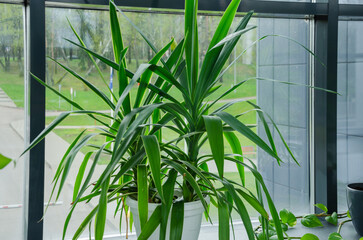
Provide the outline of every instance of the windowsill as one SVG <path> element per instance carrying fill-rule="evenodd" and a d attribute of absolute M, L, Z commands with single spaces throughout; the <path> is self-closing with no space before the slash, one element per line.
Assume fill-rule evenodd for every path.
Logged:
<path fill-rule="evenodd" d="M 324 240 L 328 239 L 328 237 L 332 232 L 336 232 L 338 227 L 333 226 L 331 225 L 327 225 L 324 221 L 325 228 L 307 228 L 298 223 L 297 227 L 292 228 L 287 232 L 290 237 L 301 237 L 307 233 L 312 233 L 316 235 L 319 239 Z M 203 225 L 200 232 L 199 240 L 218 240 L 218 225 L 217 224 L 213 225 Z M 359 237 L 354 228 L 351 222 L 345 224 L 342 228 L 341 233 L 342 237 L 346 240 L 359 240 Z M 235 235 L 235 240 L 243 239 L 247 239 L 243 225 L 239 223 L 234 225 Z M 135 234 L 130 234 L 127 240 L 135 240 L 137 239 Z M 120 236 L 117 236 L 117 238 L 113 238 L 113 236 L 106 239 L 120 239 Z M 126 236 L 121 237 L 122 240 L 126 239 Z M 233 235 L 231 231 L 231 239 L 233 239 Z"/>

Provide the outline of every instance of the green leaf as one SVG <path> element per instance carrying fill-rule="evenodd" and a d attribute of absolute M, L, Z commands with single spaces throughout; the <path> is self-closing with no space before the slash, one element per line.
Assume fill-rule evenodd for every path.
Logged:
<path fill-rule="evenodd" d="M 100 196 L 97 214 L 95 221 L 95 240 L 102 240 L 103 238 L 105 228 L 106 220 L 107 208 L 108 202 L 107 195 L 109 187 L 109 177 L 102 185 L 101 195 Z"/>
<path fill-rule="evenodd" d="M 348 209 L 347 213 L 347 217 L 350 218 L 351 218 L 350 211 Z"/>
<path fill-rule="evenodd" d="M 74 202 L 75 201 L 77 196 L 79 192 L 79 191 L 82 181 L 84 174 L 88 161 L 93 153 L 94 152 L 88 152 L 85 156 L 79 169 L 74 186 L 73 195 L 72 201 Z"/>
<path fill-rule="evenodd" d="M 239 132 L 256 144 L 259 147 L 278 161 L 282 161 L 278 155 L 264 142 L 261 138 L 248 127 L 233 116 L 231 114 L 224 112 L 218 112 L 216 115 L 220 117 L 223 121 L 230 125 L 233 129 Z"/>
<path fill-rule="evenodd" d="M 315 227 L 319 227 L 323 226 L 323 225 L 316 215 L 312 214 L 308 215 L 307 215 L 302 218 L 301 223 L 306 227 L 313 228 Z"/>
<path fill-rule="evenodd" d="M 291 227 L 295 226 L 297 222 L 295 215 L 288 210 L 286 209 L 284 209 L 280 211 L 280 216 L 282 223 L 288 224 Z"/>
<path fill-rule="evenodd" d="M 93 84 L 87 80 L 71 69 L 54 59 L 50 58 L 51 59 L 65 70 L 72 75 L 77 79 L 84 83 L 88 88 L 92 90 L 92 92 L 99 96 L 101 100 L 103 100 L 113 111 L 115 108 L 115 106 L 108 96 Z"/>
<path fill-rule="evenodd" d="M 218 203 L 218 207 L 219 233 L 219 239 L 230 239 L 230 235 L 229 216 L 229 208 L 227 204 L 224 200 L 219 198 Z"/>
<path fill-rule="evenodd" d="M 223 180 L 224 168 L 224 148 L 223 135 L 223 131 L 222 122 L 220 118 L 211 116 L 203 116 L 210 146 L 218 171 L 219 175 Z"/>
<path fill-rule="evenodd" d="M 222 50 L 222 46 L 212 51 L 209 51 L 224 38 L 226 37 L 233 21 L 234 17 L 236 13 L 241 0 L 232 0 L 222 17 L 215 32 L 208 48 L 207 53 L 204 59 L 200 74 L 200 80 L 198 83 L 198 89 L 197 96 L 201 95 L 206 90 L 205 87 L 208 86 L 209 82 L 215 80 L 212 78 L 210 78 L 210 75 L 213 71 L 218 58 Z"/>
<path fill-rule="evenodd" d="M 74 41 L 68 39 L 64 39 L 67 41 L 73 45 L 74 45 L 80 48 L 86 52 L 90 54 L 94 57 L 98 59 L 102 62 L 109 66 L 110 67 L 115 68 L 113 69 L 117 70 L 119 69 L 119 65 L 113 61 L 104 57 L 97 53 L 79 44 L 74 42 Z"/>
<path fill-rule="evenodd" d="M 186 65 L 187 77 L 189 85 L 189 90 L 193 89 L 196 83 L 198 78 L 197 73 L 198 75 L 198 65 L 199 67 L 198 59 L 199 61 L 198 52 L 198 37 L 197 20 L 198 0 L 186 0 L 185 3 L 185 55 Z"/>
<path fill-rule="evenodd" d="M 209 76 L 209 82 L 214 81 L 211 83 L 207 83 L 208 89 L 213 87 L 217 82 L 219 77 L 218 75 L 221 71 L 227 61 L 230 57 L 232 52 L 236 45 L 239 39 L 239 37 L 231 41 L 226 44 L 222 49 L 216 60 L 210 61 L 213 62 L 210 75 Z M 245 15 L 235 30 L 235 32 L 239 31 L 245 28 L 253 14 L 253 11 L 251 11 Z M 198 94 L 203 94 L 205 97 L 205 89 L 201 89 L 202 92 L 198 92 Z"/>
<path fill-rule="evenodd" d="M 237 188 L 236 190 L 242 197 L 243 198 L 257 211 L 266 219 L 269 219 L 269 215 L 268 214 L 262 205 L 258 200 L 246 193 L 241 189 L 239 189 Z"/>
<path fill-rule="evenodd" d="M 117 102 L 117 104 L 114 110 L 114 118 L 115 120 L 117 116 L 120 108 L 124 103 L 124 102 L 128 97 L 130 92 L 137 81 L 141 76 L 148 68 L 151 65 L 147 64 L 141 64 L 138 68 L 136 72 L 128 85 L 126 86 L 125 87 Z M 128 114 L 129 112 L 125 113 Z"/>
<path fill-rule="evenodd" d="M 111 162 L 107 166 L 99 178 L 100 181 L 96 183 L 96 188 L 105 180 L 108 175 L 112 174 L 113 169 L 115 168 L 119 161 L 123 156 L 129 148 L 131 144 L 135 141 L 138 136 L 138 131 L 140 126 L 152 113 L 155 109 L 162 104 L 154 104 L 152 105 L 148 105 L 137 109 L 133 109 L 130 113 L 126 115 L 122 121 L 117 134 L 115 142 L 114 150 L 111 158 Z M 115 183 L 119 178 L 133 167 L 137 165 L 142 159 L 134 158 L 133 161 L 127 161 L 121 168 L 117 175 L 114 179 L 112 183 Z M 134 118 L 137 113 L 138 115 L 135 120 Z M 131 127 L 129 125 L 132 120 Z M 122 141 L 123 137 L 125 139 Z M 129 126 L 129 128 L 126 127 Z"/>
<path fill-rule="evenodd" d="M 58 199 L 65 183 L 69 173 L 74 160 L 77 154 L 81 149 L 83 147 L 94 137 L 98 135 L 100 135 L 96 133 L 92 133 L 94 134 L 89 134 L 84 137 L 79 143 L 77 143 L 71 151 L 70 153 L 65 160 L 63 172 L 61 180 L 59 184 L 58 192 L 56 198 L 57 199 Z"/>
<path fill-rule="evenodd" d="M 226 139 L 230 145 L 233 153 L 238 155 L 240 156 L 235 156 L 236 160 L 243 162 L 243 154 L 241 145 L 239 140 L 236 135 L 232 132 L 224 132 L 224 135 Z M 245 187 L 245 171 L 243 166 L 238 164 L 236 164 L 241 182 L 243 187 L 244 185 Z"/>
<path fill-rule="evenodd" d="M 119 8 L 117 6 L 114 2 L 113 0 L 110 0 L 110 3 L 114 5 L 118 12 L 120 12 L 123 16 L 131 25 L 142 37 L 145 41 L 156 54 L 157 52 L 156 48 L 153 44 L 152 41 L 148 39 L 144 33 L 132 22 L 130 18 L 128 18 L 126 14 Z M 164 61 L 162 60 L 161 62 L 165 65 Z"/>
<path fill-rule="evenodd" d="M 2 169 L 6 167 L 6 166 L 13 160 L 5 156 L 0 153 L 0 169 Z"/>
<path fill-rule="evenodd" d="M 248 239 L 253 240 L 254 240 L 254 233 L 252 224 L 247 210 L 243 202 L 240 198 L 236 193 L 235 189 L 232 184 L 231 184 L 225 179 L 221 181 L 227 189 L 229 191 L 225 192 L 228 193 L 232 198 L 233 199 L 232 204 L 230 207 L 232 207 L 233 203 L 234 202 L 237 208 L 237 212 L 238 212 L 242 220 L 248 236 Z"/>
<path fill-rule="evenodd" d="M 329 236 L 328 240 L 345 240 L 343 238 L 339 233 L 335 232 L 333 234 L 332 232 Z"/>
<path fill-rule="evenodd" d="M 319 239 L 316 235 L 309 233 L 308 233 L 304 235 L 303 236 L 301 239 L 302 240 L 319 240 Z"/>
<path fill-rule="evenodd" d="M 170 234 L 170 240 L 181 240 L 183 231 L 184 213 L 184 201 L 177 201 L 177 202 L 173 204 L 172 212 L 171 215 Z"/>
<path fill-rule="evenodd" d="M 98 163 L 98 161 L 103 150 L 106 145 L 105 143 L 97 152 L 94 159 L 93 158 L 93 162 L 87 176 L 80 190 L 76 199 L 73 204 L 74 207 L 78 202 L 82 196 L 83 194 L 89 186 L 89 184 L 93 176 L 93 174 Z M 103 183 L 107 181 L 108 181 L 109 178 L 107 176 L 105 180 Z"/>
<path fill-rule="evenodd" d="M 319 204 L 315 204 L 314 206 L 320 209 L 324 212 L 327 213 L 328 211 L 327 207 L 323 204 L 317 203 Z"/>
<path fill-rule="evenodd" d="M 208 205 L 204 198 L 203 193 L 202 193 L 198 184 L 189 171 L 188 171 L 181 165 L 175 161 L 171 161 L 166 159 L 162 159 L 163 162 L 172 167 L 181 174 L 192 187 L 201 201 L 205 210 L 208 211 Z"/>
<path fill-rule="evenodd" d="M 107 83 L 98 65 L 91 54 L 87 52 L 87 53 L 93 64 L 97 70 L 103 82 L 107 88 L 107 89 L 111 95 L 112 95 L 115 100 L 116 98 L 114 94 Z M 84 42 L 79 35 L 72 25 L 68 18 L 67 19 L 68 23 L 72 30 L 74 34 L 77 38 L 82 46 L 86 48 L 86 46 Z"/>
<path fill-rule="evenodd" d="M 251 26 L 249 28 L 237 31 L 231 34 L 230 34 L 223 39 L 214 46 L 209 50 L 212 50 L 221 46 L 229 42 L 238 38 L 245 33 L 256 28 L 256 26 Z"/>
<path fill-rule="evenodd" d="M 329 223 L 336 226 L 338 223 L 338 216 L 336 212 L 333 212 L 331 216 L 329 216 L 325 217 L 325 220 Z"/>
<path fill-rule="evenodd" d="M 119 23 L 115 6 L 110 2 L 109 4 L 110 12 L 109 10 L 110 16 L 110 21 L 112 40 L 113 44 L 113 48 L 115 60 L 117 64 L 120 64 L 120 54 L 123 49 L 124 49 L 122 36 L 120 27 Z"/>
<path fill-rule="evenodd" d="M 161 170 L 161 163 L 160 148 L 158 142 L 158 141 L 155 135 L 150 135 L 152 136 L 142 136 L 143 143 L 144 145 L 151 169 L 151 173 L 152 177 L 161 199 L 164 204 L 165 202 L 164 195 L 162 190 L 161 179 L 160 168 Z"/>
<path fill-rule="evenodd" d="M 257 170 L 257 166 L 250 159 L 250 163 L 253 167 L 250 166 L 244 163 L 240 162 L 233 158 L 225 157 L 226 159 L 231 161 L 242 165 L 250 170 L 253 174 L 256 179 L 256 182 L 257 190 L 259 197 L 259 198 L 262 203 L 262 198 L 261 191 L 259 190 L 261 186 L 265 194 L 272 218 L 276 227 L 276 234 L 278 235 L 279 239 L 283 239 L 283 233 L 280 222 L 281 222 L 277 212 L 276 208 L 267 188 L 261 175 Z M 247 160 L 249 160 L 248 157 Z"/>
<path fill-rule="evenodd" d="M 156 229 L 160 223 L 161 217 L 161 206 L 158 206 L 154 211 L 150 217 L 148 221 L 145 225 L 143 230 L 141 232 L 139 238 L 138 236 L 138 240 L 147 240 L 152 234 Z"/>
<path fill-rule="evenodd" d="M 177 175 L 178 175 L 176 170 L 172 169 L 171 169 L 168 174 L 168 178 L 166 181 L 163 186 L 163 191 L 165 200 L 165 204 L 162 203 L 161 213 L 162 215 L 160 226 L 160 236 L 159 240 L 164 240 L 166 236 L 167 228 L 169 217 L 169 213 L 173 202 L 174 194 L 174 189 L 176 181 Z"/>
<path fill-rule="evenodd" d="M 134 107 L 135 108 L 139 107 L 142 101 L 146 90 L 152 77 L 152 74 L 153 72 L 149 70 L 147 70 L 142 76 L 140 80 L 136 98 L 135 100 Z M 170 47 L 174 40 L 174 39 L 170 42 L 153 57 L 149 62 L 151 64 L 157 64 L 165 53 L 169 50 Z"/>
<path fill-rule="evenodd" d="M 72 240 L 78 240 L 82 233 L 85 229 L 96 213 L 97 213 L 98 207 L 97 205 L 87 216 L 83 221 L 76 231 L 72 238 Z M 64 239 L 65 237 L 65 233 L 64 231 L 63 238 Z M 72 212 L 74 209 L 73 207 Z"/>
<path fill-rule="evenodd" d="M 137 168 L 137 179 L 138 199 L 137 197 L 138 205 L 138 210 L 140 222 L 141 230 L 142 230 L 146 223 L 148 219 L 148 201 L 149 197 L 148 194 L 147 169 L 146 165 L 138 165 Z"/>

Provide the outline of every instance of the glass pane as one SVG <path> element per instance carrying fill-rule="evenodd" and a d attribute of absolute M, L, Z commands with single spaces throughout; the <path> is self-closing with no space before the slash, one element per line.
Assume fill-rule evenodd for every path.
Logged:
<path fill-rule="evenodd" d="M 363 4 L 363 1 L 361 0 L 339 0 L 339 3 L 342 4 Z"/>
<path fill-rule="evenodd" d="M 68 17 L 73 26 L 80 36 L 90 48 L 109 57 L 113 56 L 109 26 L 108 13 L 104 12 L 57 9 L 48 9 L 46 13 L 47 45 L 47 55 L 70 67 L 102 90 L 107 91 L 106 86 L 86 54 L 62 38 L 67 38 L 77 41 L 68 25 L 66 17 Z M 47 163 L 46 174 L 46 202 L 52 188 L 50 184 L 62 155 L 72 141 L 85 126 L 95 129 L 97 124 L 94 120 L 84 117 L 75 115 L 70 117 L 46 139 L 46 159 Z M 151 40 L 157 49 L 161 49 L 173 37 L 180 42 L 183 30 L 184 15 L 174 15 L 143 13 L 126 13 L 132 19 Z M 69 74 L 65 74 L 64 70 L 53 61 L 47 60 L 47 82 L 61 93 L 77 102 L 86 109 L 99 110 L 104 110 L 108 107 L 78 80 Z M 59 239 L 62 233 L 62 227 L 67 215 L 72 198 L 74 180 L 84 155 L 90 150 L 88 149 L 79 154 L 73 163 L 72 170 L 58 201 L 51 200 L 54 205 L 50 206 L 45 216 L 45 238 L 50 239 Z M 216 96 L 226 91 L 237 82 L 256 76 L 256 48 L 252 46 L 237 62 L 235 66 L 229 69 L 220 81 L 224 85 L 208 100 L 213 101 Z M 153 53 L 141 37 L 124 19 L 120 17 L 125 47 L 129 46 L 127 57 L 127 62 L 132 71 L 136 70 L 137 66 L 148 61 L 153 57 Z M 199 30 L 200 52 L 202 57 L 208 47 L 212 34 L 219 23 L 220 17 L 213 16 L 199 16 Z M 72 110 L 70 104 L 47 90 L 47 125 L 62 112 Z M 247 98 L 251 101 L 256 102 L 256 81 L 251 81 L 235 91 L 214 107 L 214 109 L 219 108 L 229 100 Z M 90 212 L 96 203 L 92 202 L 85 205 L 79 205 L 73 215 L 67 235 L 70 238 L 88 212 Z M 227 65 L 245 49 L 255 41 L 257 36 L 256 31 L 250 31 L 239 43 Z M 119 215 L 114 218 L 112 211 L 107 218 L 106 235 L 118 234 Z M 244 138 L 239 136 L 243 149 L 250 158 L 256 159 L 256 145 Z M 226 175 L 235 181 L 239 180 L 235 164 L 226 164 Z M 239 103 L 227 111 L 237 114 L 253 108 L 246 103 Z M 107 84 L 110 80 L 110 70 L 104 64 L 98 64 Z M 243 117 L 248 124 L 256 124 L 256 117 L 253 112 Z M 95 175 L 101 174 L 107 161 L 106 157 L 102 163 L 97 166 Z M 254 186 L 252 174 L 247 172 L 247 185 Z M 166 133 L 163 137 L 166 142 L 178 137 Z M 210 154 L 209 144 L 201 149 L 202 154 Z M 212 219 L 217 219 L 217 210 L 212 207 L 211 214 Z M 164 22 L 174 22 L 182 24 L 165 25 Z M 218 171 L 212 163 L 210 167 L 212 171 Z M 114 78 L 114 89 L 118 89 L 117 82 Z M 237 18 L 234 23 L 236 27 L 241 18 Z M 125 225 L 124 219 L 122 223 L 124 234 L 125 232 Z M 256 26 L 256 20 L 252 19 L 251 24 Z M 146 22 L 154 26 L 151 30 Z M 83 236 L 87 237 L 88 233 L 86 229 Z M 231 149 L 226 142 L 226 149 Z M 111 205 L 109 209 L 113 209 L 116 207 Z M 254 212 L 251 216 L 258 216 Z M 136 93 L 134 88 L 131 93 Z M 97 139 L 93 143 L 98 144 Z"/>
<path fill-rule="evenodd" d="M 338 123 L 338 150 L 338 200 L 340 211 L 347 210 L 346 195 L 346 185 L 350 183 L 359 182 L 363 182 L 363 177 L 361 173 L 363 169 L 363 152 L 361 149 L 363 142 L 363 112 L 361 106 L 363 102 L 361 91 L 363 86 L 360 80 L 363 73 L 363 48 L 361 44 L 363 40 L 363 22 L 359 21 L 339 21 L 339 31 L 338 82 L 338 92 L 342 95 L 338 97 L 338 114 L 337 119 Z"/>
<path fill-rule="evenodd" d="M 287 208 L 292 209 L 297 213 L 305 213 L 310 211 L 309 206 L 309 167 L 308 146 L 308 92 L 305 87 L 295 86 L 269 81 L 258 81 L 257 86 L 257 101 L 259 106 L 272 117 L 301 166 L 299 167 L 288 154 L 279 136 L 279 134 L 275 129 L 272 133 L 276 143 L 276 147 L 284 162 L 279 166 L 274 159 L 262 151 L 258 151 L 258 165 L 278 208 Z M 257 73 L 259 77 L 300 84 L 309 84 L 308 52 L 294 42 L 282 37 L 268 37 L 259 43 L 258 50 L 258 69 Z M 275 19 L 265 18 L 259 20 L 258 36 L 262 37 L 266 35 L 273 34 L 286 36 L 297 41 L 304 46 L 309 46 L 309 22 L 304 20 L 290 19 Z M 267 136 L 265 136 L 262 123 L 259 120 L 258 125 L 259 132 L 267 142 Z M 271 121 L 269 127 L 273 128 Z"/>
<path fill-rule="evenodd" d="M 276 131 L 273 132 L 279 151 L 285 162 L 282 167 L 278 167 L 274 161 L 261 153 L 257 160 L 256 145 L 242 136 L 238 136 L 244 151 L 259 167 L 268 181 L 269 188 L 279 208 L 285 207 L 304 212 L 309 211 L 309 199 L 307 141 L 307 89 L 268 82 L 249 81 L 214 106 L 214 110 L 231 100 L 248 100 L 254 103 L 258 102 L 275 120 L 302 167 L 296 166 L 289 157 L 284 149 Z M 108 17 L 108 12 L 61 9 L 48 9 L 46 13 L 47 47 L 47 55 L 74 70 L 93 84 L 106 92 L 111 78 L 110 69 L 98 62 L 98 66 L 106 82 L 104 82 L 85 53 L 62 38 L 78 42 L 67 23 L 67 16 L 86 45 L 97 52 L 112 58 L 112 45 Z M 241 81 L 258 76 L 304 84 L 308 84 L 308 58 L 305 50 L 287 39 L 268 38 L 261 42 L 257 47 L 253 46 L 229 69 L 220 80 L 222 87 L 207 100 L 212 101 L 219 95 Z M 87 133 L 99 131 L 95 127 L 100 125 L 93 120 L 79 115 L 71 115 L 46 140 L 47 183 L 46 193 L 48 198 L 51 191 L 51 182 L 62 155 L 75 137 L 86 127 L 90 128 Z M 309 24 L 303 20 L 269 19 L 252 19 L 250 24 L 259 26 L 258 30 L 249 32 L 240 41 L 224 69 L 248 47 L 261 36 L 268 34 L 280 34 L 288 36 L 298 41 L 305 46 L 309 46 Z M 161 49 L 173 37 L 179 42 L 184 31 L 183 27 L 184 17 L 180 15 L 132 12 L 127 14 L 151 40 L 157 49 Z M 47 83 L 58 91 L 77 102 L 86 109 L 99 110 L 110 113 L 106 105 L 81 82 L 66 72 L 53 61 L 47 60 Z M 72 200 L 74 181 L 80 165 L 88 149 L 84 149 L 76 158 L 59 200 L 49 207 L 45 220 L 45 235 L 47 239 L 59 239 L 62 233 L 62 228 Z M 121 17 L 124 44 L 129 47 L 126 59 L 129 67 L 134 72 L 139 64 L 147 62 L 154 56 L 142 37 Z M 198 16 L 198 23 L 201 61 L 221 17 L 215 16 Z M 69 104 L 47 90 L 47 125 L 62 112 L 74 109 Z M 71 237 L 81 222 L 97 203 L 93 201 L 87 204 L 79 205 L 74 213 L 66 237 Z M 107 215 L 106 235 L 119 235 L 119 214 L 114 218 L 112 210 Z M 227 109 L 232 115 L 247 112 L 254 107 L 242 101 Z M 235 164 L 226 164 L 226 176 L 238 182 L 239 178 Z M 245 123 L 256 127 L 257 123 L 255 112 L 250 112 L 240 117 Z M 109 159 L 105 156 L 96 168 L 95 178 L 100 175 Z M 251 173 L 247 172 L 247 185 L 253 188 L 254 180 Z M 207 143 L 201 150 L 201 154 L 211 154 Z M 168 141 L 178 137 L 165 133 L 163 140 Z M 213 207 L 210 212 L 212 219 L 217 219 L 217 211 Z M 95 139 L 92 144 L 100 144 L 104 139 Z M 211 171 L 218 171 L 213 163 L 209 165 Z M 117 90 L 117 81 L 113 77 L 113 87 Z M 231 152 L 230 148 L 226 141 L 225 152 Z M 122 228 L 124 234 L 126 223 L 122 219 Z M 164 24 L 166 21 L 180 24 Z M 87 229 L 82 236 L 88 237 Z M 251 217 L 257 217 L 256 213 L 252 212 Z M 232 24 L 237 25 L 240 17 Z M 130 92 L 135 95 L 136 88 Z M 260 94 L 256 97 L 256 88 Z M 115 209 L 112 204 L 108 209 Z"/>
<path fill-rule="evenodd" d="M 18 158 L 24 149 L 24 53 L 23 10 L 21 6 L 0 4 L 0 117 L 0 153 L 12 158 Z M 19 159 L 15 167 L 11 164 L 1 171 L 0 176 L 0 239 L 22 239 L 23 207 L 24 159 Z"/>
<path fill-rule="evenodd" d="M 58 9 L 46 8 L 46 55 L 55 60 L 47 59 L 46 82 L 55 89 L 67 97 L 79 103 L 83 108 L 91 110 L 107 109 L 106 105 L 81 82 L 63 69 L 56 61 L 72 69 L 90 81 L 99 88 L 105 91 L 106 87 L 86 53 L 64 39 L 69 39 L 78 42 L 68 23 L 67 18 L 87 46 L 107 56 L 111 56 L 112 46 L 108 18 L 108 12 L 102 11 L 86 11 L 66 9 Z M 96 122 L 82 116 L 75 115 L 68 118 L 46 138 L 46 177 L 45 181 L 46 187 L 45 201 L 48 202 L 53 187 L 51 183 L 59 163 L 70 144 L 85 126 L 93 126 L 90 131 L 96 131 Z M 73 196 L 73 187 L 80 166 L 86 152 L 81 152 L 76 157 L 63 188 L 62 193 L 57 201 L 53 197 L 50 201 L 51 205 L 46 212 L 44 224 L 44 239 L 61 239 L 66 218 L 70 210 Z M 47 90 L 46 95 L 46 124 L 50 124 L 61 112 L 76 110 L 62 98 Z M 73 214 L 68 229 L 66 238 L 71 238 L 83 220 L 97 204 L 93 201 L 87 204 L 79 204 Z M 113 214 L 109 213 L 113 221 L 108 221 L 106 228 L 106 235 L 118 232 L 118 224 L 113 218 Z M 104 76 L 108 81 L 110 70 L 99 64 Z M 95 176 L 99 175 L 104 165 L 100 165 L 96 169 Z M 81 237 L 87 237 L 89 232 L 85 231 Z"/>

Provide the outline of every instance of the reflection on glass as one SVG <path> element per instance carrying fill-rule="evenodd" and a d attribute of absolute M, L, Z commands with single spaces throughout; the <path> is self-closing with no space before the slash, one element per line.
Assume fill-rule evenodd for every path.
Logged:
<path fill-rule="evenodd" d="M 361 0 L 339 0 L 339 3 L 342 4 L 363 4 L 363 1 Z"/>
<path fill-rule="evenodd" d="M 272 133 L 275 140 L 277 150 L 284 161 L 280 166 L 268 155 L 262 151 L 258 151 L 258 166 L 276 203 L 278 209 L 287 208 L 292 209 L 297 213 L 304 213 L 309 212 L 309 159 L 307 154 L 308 150 L 308 107 L 307 96 L 308 92 L 305 87 L 288 85 L 276 82 L 266 81 L 259 81 L 257 84 L 257 98 L 259 106 L 268 114 L 272 117 L 301 166 L 299 167 L 293 160 L 285 149 L 277 131 L 275 129 Z M 297 44 L 285 38 L 277 37 L 268 37 L 259 43 L 258 54 L 258 76 L 262 78 L 266 78 L 305 85 L 309 83 L 308 52 Z M 266 18 L 259 20 L 259 28 L 258 33 L 260 37 L 271 34 L 283 35 L 295 40 L 305 46 L 309 46 L 309 23 L 303 20 L 285 19 L 270 19 Z M 258 123 L 260 135 L 264 132 L 262 123 Z M 269 141 L 265 135 L 264 140 Z M 273 128 L 272 123 L 269 128 Z"/>
<path fill-rule="evenodd" d="M 14 5 L 0 4 L 0 153 L 12 158 L 16 158 L 20 155 L 24 148 L 24 64 L 23 29 L 23 14 L 22 7 Z M 24 160 L 20 159 L 15 167 L 11 164 L 7 166 L 5 170 L 0 172 L 0 239 L 22 239 L 22 231 L 23 211 L 22 207 L 23 199 Z"/>
<path fill-rule="evenodd" d="M 363 100 L 361 92 L 363 85 L 361 78 L 363 71 L 363 48 L 361 44 L 363 40 L 363 22 L 357 21 L 339 21 L 338 72 L 338 92 L 342 95 L 338 97 L 338 114 L 337 118 L 338 124 L 338 150 L 338 201 L 339 207 L 342 211 L 347 209 L 345 188 L 347 184 L 357 182 L 363 182 L 363 177 L 361 173 L 363 169 L 363 152 L 361 147 L 363 143 L 363 113 L 362 108 Z"/>

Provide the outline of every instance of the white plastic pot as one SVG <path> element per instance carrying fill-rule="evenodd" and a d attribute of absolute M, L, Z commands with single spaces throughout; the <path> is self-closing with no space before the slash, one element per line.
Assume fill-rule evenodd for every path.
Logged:
<path fill-rule="evenodd" d="M 202 218 L 203 216 L 204 208 L 200 200 L 199 201 L 184 203 L 184 218 L 183 229 L 182 240 L 197 240 L 199 236 Z M 137 236 L 139 236 L 141 232 L 140 225 L 138 210 L 138 205 L 137 201 L 129 197 L 127 199 L 127 204 L 130 208 L 132 214 Z M 154 232 L 148 239 L 151 240 L 159 240 L 159 236 L 160 226 Z M 159 204 L 149 203 L 148 208 L 149 218 L 153 212 Z M 167 228 L 166 239 L 170 239 L 169 235 L 170 233 L 170 213 L 169 216 Z M 209 195 L 205 199 L 209 204 Z"/>

